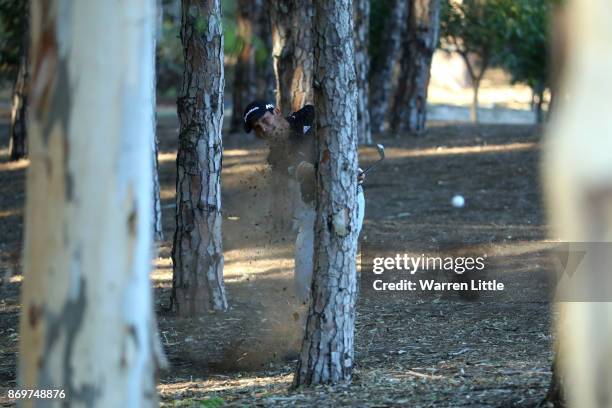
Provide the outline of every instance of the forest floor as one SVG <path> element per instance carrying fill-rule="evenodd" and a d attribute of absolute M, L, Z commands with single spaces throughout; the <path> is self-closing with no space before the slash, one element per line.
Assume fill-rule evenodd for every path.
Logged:
<path fill-rule="evenodd" d="M 434 123 L 425 137 L 381 138 L 386 147 L 387 160 L 366 179 L 366 215 L 361 242 L 364 259 L 373 254 L 392 253 L 426 254 L 459 251 L 467 256 L 486 256 L 486 275 L 506 284 L 504 292 L 486 292 L 474 297 L 463 293 L 435 293 L 377 292 L 371 289 L 372 274 L 363 268 L 357 310 L 354 377 L 351 385 L 290 390 L 306 307 L 294 298 L 292 280 L 292 234 L 271 233 L 271 210 L 274 200 L 265 163 L 266 149 L 262 143 L 240 135 L 226 135 L 223 177 L 225 275 L 230 311 L 193 318 L 180 318 L 163 309 L 168 305 L 172 278 L 170 255 L 174 225 L 177 121 L 171 117 L 159 118 L 160 173 L 165 241 L 161 242 L 152 275 L 161 336 L 170 366 L 161 372 L 158 389 L 162 406 L 233 406 L 488 407 L 535 407 L 545 396 L 551 376 L 552 315 L 546 292 L 546 277 L 551 268 L 546 255 L 546 228 L 539 186 L 540 128 L 518 125 L 492 125 L 480 126 Z M 27 161 L 9 163 L 6 148 L 0 154 L 0 402 L 10 406 L 5 391 L 15 387 L 23 213 Z M 361 163 L 368 164 L 376 158 L 375 148 L 360 148 Z M 449 202 L 455 193 L 465 196 L 465 208 L 453 208 Z M 457 277 L 433 270 L 437 279 L 452 281 Z M 6 146 L 6 126 L 0 123 L 1 145 Z"/>

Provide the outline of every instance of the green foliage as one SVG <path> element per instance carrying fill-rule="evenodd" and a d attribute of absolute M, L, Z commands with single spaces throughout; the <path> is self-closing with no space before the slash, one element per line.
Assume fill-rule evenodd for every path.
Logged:
<path fill-rule="evenodd" d="M 464 0 L 460 3 L 450 0 L 442 0 L 441 15 L 441 35 L 446 41 L 441 43 L 446 51 L 455 51 L 464 56 L 477 56 L 485 66 L 498 62 L 507 36 L 507 19 L 513 0 Z"/>
<path fill-rule="evenodd" d="M 545 87 L 547 68 L 547 34 L 549 7 L 555 0 L 465 0 L 461 3 L 449 0 L 443 0 L 441 14 L 441 36 L 446 40 L 442 47 L 448 51 L 456 51 L 463 55 L 476 56 L 482 64 L 500 66 L 508 70 L 512 76 L 514 82 L 522 82 L 536 90 Z"/>
<path fill-rule="evenodd" d="M 25 43 L 27 10 L 27 0 L 0 0 L 0 82 L 7 81 L 13 81 L 19 68 L 20 60 L 22 49 Z"/>
<path fill-rule="evenodd" d="M 219 397 L 211 397 L 200 401 L 201 405 L 201 407 L 206 408 L 217 408 L 222 407 L 225 403 L 223 399 Z"/>
<path fill-rule="evenodd" d="M 370 58 L 370 66 L 376 66 L 380 51 L 380 44 L 383 42 L 386 21 L 389 15 L 393 10 L 391 9 L 392 3 L 390 0 L 370 0 L 369 42 L 368 46 L 368 50 Z"/>
<path fill-rule="evenodd" d="M 536 91 L 542 91 L 546 85 L 548 61 L 548 40 L 547 29 L 549 24 L 548 19 L 552 0 L 515 0 L 510 18 L 508 20 L 507 35 L 502 64 L 511 74 L 514 82 L 524 83 Z"/>

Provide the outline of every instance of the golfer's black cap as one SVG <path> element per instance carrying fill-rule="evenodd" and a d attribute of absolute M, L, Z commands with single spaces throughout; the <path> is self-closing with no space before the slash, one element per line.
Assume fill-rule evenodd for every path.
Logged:
<path fill-rule="evenodd" d="M 246 108 L 243 115 L 244 127 L 245 132 L 249 133 L 252 129 L 252 124 L 264 115 L 266 111 L 273 112 L 274 110 L 274 105 L 260 100 L 256 100 L 258 101 L 251 102 Z"/>

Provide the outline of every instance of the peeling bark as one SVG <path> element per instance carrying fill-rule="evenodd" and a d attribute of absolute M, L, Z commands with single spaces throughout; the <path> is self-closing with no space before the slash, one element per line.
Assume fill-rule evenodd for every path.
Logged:
<path fill-rule="evenodd" d="M 24 254 L 24 274 L 20 328 L 18 389 L 60 389 L 65 391 L 67 400 L 48 402 L 53 406 L 64 404 L 95 407 L 156 406 L 155 372 L 158 343 L 150 282 L 152 201 L 151 156 L 149 149 L 153 135 L 151 129 L 152 103 L 151 84 L 154 71 L 150 54 L 155 11 L 154 1 L 128 0 L 114 4 L 103 2 L 63 2 L 52 0 L 45 2 L 32 2 L 31 16 L 32 64 L 28 129 L 30 165 L 27 177 Z M 33 399 L 21 401 L 27 407 L 42 402 Z"/>
<path fill-rule="evenodd" d="M 370 123 L 372 133 L 377 134 L 384 132 L 384 122 L 388 109 L 392 86 L 393 69 L 398 58 L 401 42 L 401 37 L 403 29 L 408 14 L 410 1 L 404 0 L 391 0 L 390 10 L 385 33 L 381 44 L 380 55 L 371 68 L 370 83 L 369 82 L 370 94 Z"/>
<path fill-rule="evenodd" d="M 210 309 L 224 311 L 228 308 L 223 279 L 223 254 L 221 234 L 221 193 L 220 182 L 223 150 L 222 141 L 223 99 L 224 90 L 223 41 L 220 0 L 183 0 L 181 35 L 185 60 L 185 67 L 181 95 L 177 101 L 177 106 L 180 124 L 179 144 L 177 156 L 177 182 L 176 229 L 174 237 L 172 255 L 174 268 L 173 273 L 172 304 L 175 310 L 181 315 L 190 316 L 204 313 Z"/>
<path fill-rule="evenodd" d="M 424 132 L 426 128 L 427 96 L 432 58 L 439 39 L 440 11 L 440 0 L 413 0 L 411 6 L 407 28 L 402 43 L 402 48 L 400 62 L 400 75 L 394 101 L 394 107 L 391 117 L 391 128 L 393 132 L 408 132 L 416 134 Z"/>
<path fill-rule="evenodd" d="M 270 14 L 272 33 L 274 68 L 276 79 L 276 105 L 280 107 L 285 115 L 298 110 L 307 104 L 312 104 L 313 100 L 312 82 L 313 74 L 313 0 L 270 0 Z"/>
<path fill-rule="evenodd" d="M 309 306 L 306 329 L 294 380 L 294 386 L 338 383 L 351 381 L 354 356 L 355 307 L 357 291 L 356 258 L 357 246 L 357 212 L 356 193 L 357 189 L 356 84 L 354 64 L 352 2 L 330 2 L 326 0 L 315 0 L 315 81 L 319 86 L 315 89 L 316 123 L 318 159 L 317 180 L 317 212 L 315 226 L 314 257 L 314 274 L 312 286 L 312 301 Z"/>
<path fill-rule="evenodd" d="M 369 55 L 368 51 L 369 29 L 370 7 L 370 0 L 354 0 L 354 26 L 355 32 L 354 36 L 355 42 L 355 66 L 357 81 L 357 104 L 358 140 L 360 144 L 372 144 L 372 139 L 370 125 L 368 76 L 369 74 Z"/>

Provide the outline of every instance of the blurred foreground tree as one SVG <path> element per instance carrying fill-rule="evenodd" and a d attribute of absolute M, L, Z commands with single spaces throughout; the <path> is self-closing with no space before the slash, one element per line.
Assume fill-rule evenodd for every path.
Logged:
<path fill-rule="evenodd" d="M 559 100 L 548 127 L 543 152 L 545 198 L 552 229 L 553 239 L 568 243 L 567 264 L 575 263 L 577 268 L 558 275 L 558 295 L 554 306 L 557 312 L 556 327 L 556 361 L 553 369 L 561 381 L 552 381 L 549 397 L 563 395 L 559 391 L 563 386 L 569 407 L 609 407 L 612 400 L 612 361 L 610 357 L 610 345 L 612 341 L 612 273 L 612 155 L 612 102 L 610 98 L 612 91 L 612 55 L 606 51 L 612 41 L 612 9 L 608 0 L 568 0 L 566 7 L 566 50 L 553 51 L 553 55 L 564 56 L 562 60 L 552 60 L 554 64 L 563 64 L 563 81 L 561 91 L 566 97 Z M 574 260 L 575 256 L 580 256 L 579 263 Z M 550 401 L 560 406 L 558 401 Z"/>
<path fill-rule="evenodd" d="M 356 92 L 353 41 L 354 30 L 352 2 L 333 2 L 326 0 L 315 0 L 315 82 L 319 85 L 315 88 L 316 130 L 318 158 L 317 165 L 317 212 L 315 226 L 314 255 L 314 271 L 312 287 L 312 300 L 309 305 L 305 335 L 293 382 L 295 386 L 350 382 L 354 361 L 354 347 L 355 313 L 357 290 L 356 258 L 357 248 L 357 179 Z"/>
<path fill-rule="evenodd" d="M 430 76 L 430 71 L 433 54 L 438 44 L 440 19 L 440 0 L 413 0 L 406 29 L 402 39 L 402 46 L 400 62 L 400 73 L 390 120 L 391 129 L 395 132 L 406 131 L 417 134 L 425 130 L 427 107 L 427 94 Z"/>
<path fill-rule="evenodd" d="M 180 129 L 177 162 L 176 230 L 174 236 L 172 253 L 173 269 L 172 306 L 180 315 L 189 316 L 204 313 L 211 309 L 223 311 L 228 308 L 223 277 L 223 259 L 221 225 L 222 221 L 220 180 L 223 148 L 222 143 L 223 102 L 225 80 L 224 73 L 224 55 L 220 0 L 182 0 L 182 38 L 185 66 L 181 95 L 177 101 Z"/>
<path fill-rule="evenodd" d="M 444 50 L 451 52 L 456 52 L 464 59 L 473 89 L 473 99 L 471 107 L 471 118 L 473 122 L 478 122 L 478 104 L 479 90 L 483 76 L 489 67 L 500 62 L 500 58 L 508 33 L 507 17 L 511 15 L 512 0 L 447 0 L 442 0 L 441 11 L 441 36 L 444 40 L 441 45 Z"/>
<path fill-rule="evenodd" d="M 548 84 L 548 58 L 549 54 L 548 45 L 548 31 L 552 0 L 515 0 L 510 7 L 510 15 L 506 18 L 507 30 L 507 38 L 504 43 L 504 51 L 502 55 L 502 66 L 509 71 L 514 82 L 524 83 L 532 89 L 533 99 L 533 107 L 536 113 L 537 124 L 542 122 L 542 108 L 544 100 L 544 93 Z"/>
<path fill-rule="evenodd" d="M 29 150 L 31 161 L 28 173 L 25 216 L 24 276 L 22 287 L 20 330 L 18 389 L 61 390 L 66 394 L 64 399 L 24 400 L 22 406 L 60 405 L 103 407 L 157 407 L 155 380 L 156 362 L 161 356 L 161 346 L 155 333 L 155 319 L 149 275 L 151 264 L 152 172 L 149 146 L 152 138 L 152 46 L 155 9 L 153 0 L 126 0 L 115 3 L 96 1 L 65 2 L 51 0 L 32 2 L 31 18 L 32 62 L 29 123 Z"/>
<path fill-rule="evenodd" d="M 373 25 L 370 46 L 371 53 L 373 57 L 370 69 L 369 85 L 370 99 L 370 117 L 371 133 L 378 134 L 383 132 L 385 117 L 388 109 L 391 92 L 393 88 L 393 69 L 399 57 L 402 33 L 406 24 L 410 2 L 405 0 L 385 0 L 373 3 L 372 11 L 373 17 L 372 21 Z M 384 5 L 388 5 L 383 11 L 379 9 Z"/>

